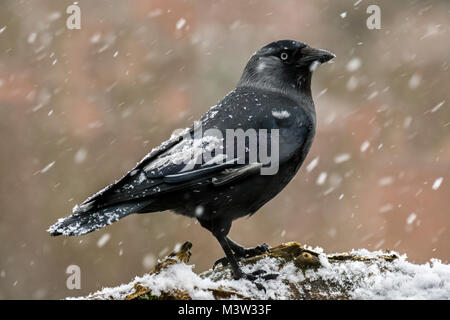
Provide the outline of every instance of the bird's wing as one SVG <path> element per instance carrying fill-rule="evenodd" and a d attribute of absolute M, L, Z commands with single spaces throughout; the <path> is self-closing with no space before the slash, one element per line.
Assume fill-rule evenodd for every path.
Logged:
<path fill-rule="evenodd" d="M 127 183 L 123 186 L 129 186 L 125 192 L 118 185 L 113 185 L 106 192 L 82 205 L 70 216 L 60 219 L 47 230 L 54 236 L 63 234 L 71 236 L 85 234 L 106 226 L 132 213 L 145 212 L 147 206 L 158 200 L 150 194 L 156 194 L 189 188 L 200 183 L 211 183 L 216 186 L 220 186 L 244 177 L 256 172 L 261 166 L 259 164 L 241 165 L 236 165 L 230 161 L 221 164 L 211 165 L 207 167 L 183 172 L 182 173 L 166 175 L 158 178 L 159 185 L 148 190 L 144 189 L 138 189 L 135 185 Z M 144 193 L 149 196 L 143 196 Z"/>
<path fill-rule="evenodd" d="M 94 207 L 98 207 L 101 202 L 114 194 L 118 194 L 122 190 L 127 188 L 127 186 L 135 179 L 132 177 L 137 177 L 138 181 L 144 177 L 138 175 L 144 167 L 146 167 L 162 154 L 174 147 L 193 132 L 195 128 L 193 127 L 187 128 L 178 134 L 172 135 L 169 139 L 150 151 L 135 167 L 119 179 L 87 198 L 84 202 L 79 205 L 76 205 L 73 209 L 73 213 L 91 211 Z M 161 181 L 155 181 L 153 183 L 155 187 Z M 151 186 L 151 183 L 147 184 Z"/>
<path fill-rule="evenodd" d="M 147 156 L 132 170 L 119 180 L 90 197 L 80 205 L 74 207 L 74 213 L 81 212 L 89 212 L 121 203 L 149 198 L 151 196 L 189 187 L 225 169 L 244 167 L 235 159 L 228 159 L 226 153 L 218 152 L 223 144 L 223 138 L 207 135 L 194 140 L 190 129 L 186 134 L 172 139 L 155 149 Z"/>
<path fill-rule="evenodd" d="M 255 162 L 238 168 L 226 169 L 221 172 L 221 174 L 216 177 L 212 178 L 212 184 L 215 186 L 221 186 L 241 179 L 255 174 L 259 174 L 261 169 L 263 165 L 259 162 Z"/>

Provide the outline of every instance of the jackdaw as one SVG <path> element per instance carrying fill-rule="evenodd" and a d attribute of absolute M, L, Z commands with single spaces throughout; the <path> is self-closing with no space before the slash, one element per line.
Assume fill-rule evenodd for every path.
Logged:
<path fill-rule="evenodd" d="M 235 278 L 256 279 L 255 274 L 244 274 L 237 262 L 240 258 L 262 253 L 268 250 L 268 245 L 264 244 L 251 248 L 246 248 L 231 240 L 227 235 L 235 219 L 253 214 L 282 190 L 296 174 L 310 149 L 315 134 L 316 118 L 314 105 L 311 93 L 311 76 L 318 64 L 331 60 L 335 55 L 327 51 L 313 48 L 301 42 L 289 40 L 281 40 L 269 44 L 258 51 L 250 58 L 236 87 L 205 114 L 190 128 L 176 134 L 153 150 L 122 178 L 90 197 L 81 204 L 74 207 L 72 215 L 60 219 L 47 230 L 54 236 L 61 235 L 76 236 L 85 234 L 106 226 L 132 213 L 146 213 L 169 210 L 179 214 L 197 219 L 202 227 L 210 231 L 219 242 L 226 256 L 220 262 L 230 264 Z"/>

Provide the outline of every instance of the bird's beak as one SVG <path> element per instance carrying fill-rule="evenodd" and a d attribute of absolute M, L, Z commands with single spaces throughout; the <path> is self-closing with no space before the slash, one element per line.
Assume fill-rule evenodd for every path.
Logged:
<path fill-rule="evenodd" d="M 302 60 L 307 61 L 317 61 L 321 63 L 324 63 L 334 58 L 335 56 L 334 54 L 328 51 L 321 49 L 317 49 L 309 47 L 304 47 L 301 51 L 303 58 Z"/>

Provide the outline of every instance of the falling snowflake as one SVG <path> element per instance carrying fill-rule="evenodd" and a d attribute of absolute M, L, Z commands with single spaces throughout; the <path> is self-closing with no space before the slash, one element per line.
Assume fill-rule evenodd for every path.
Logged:
<path fill-rule="evenodd" d="M 437 190 L 441 185 L 443 181 L 443 177 L 440 177 L 436 179 L 433 184 L 432 187 L 433 190 Z"/>

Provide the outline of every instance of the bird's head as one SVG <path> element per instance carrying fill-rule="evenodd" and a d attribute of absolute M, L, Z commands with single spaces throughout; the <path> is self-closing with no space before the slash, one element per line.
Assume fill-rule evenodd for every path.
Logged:
<path fill-rule="evenodd" d="M 317 68 L 317 66 L 334 58 L 334 54 L 325 50 L 313 48 L 304 43 L 291 40 L 280 40 L 269 44 L 258 51 L 251 57 L 246 66 L 239 82 L 237 86 L 252 86 L 264 88 L 282 90 L 291 90 L 310 92 L 310 85 L 312 72 Z"/>

